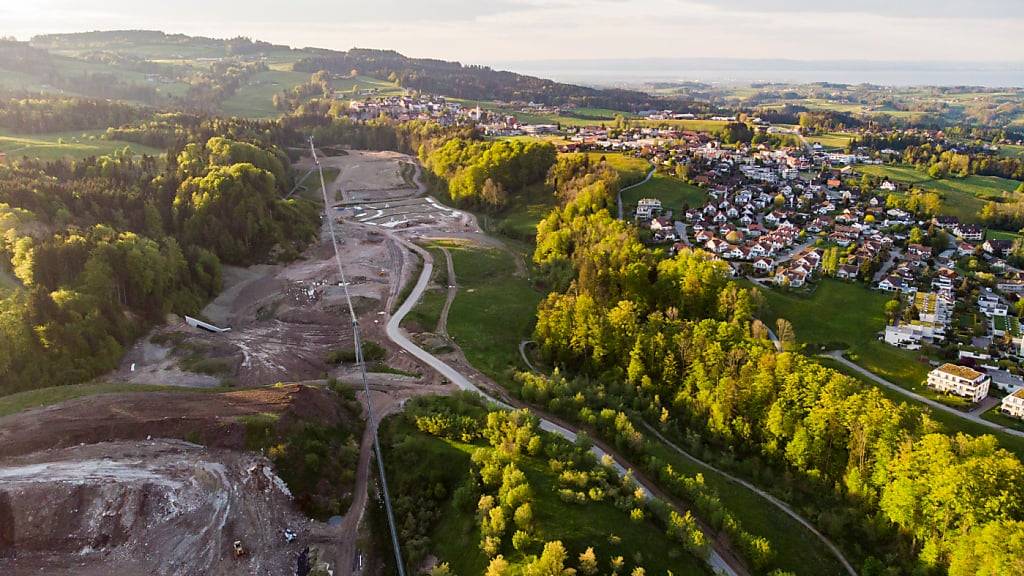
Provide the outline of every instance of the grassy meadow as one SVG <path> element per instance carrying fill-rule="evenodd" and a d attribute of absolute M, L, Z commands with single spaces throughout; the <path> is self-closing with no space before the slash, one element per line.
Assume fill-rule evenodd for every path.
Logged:
<path fill-rule="evenodd" d="M 878 340 L 878 335 L 885 327 L 884 304 L 893 297 L 889 293 L 870 290 L 858 283 L 847 283 L 836 280 L 822 280 L 812 295 L 807 296 L 770 289 L 763 290 L 767 306 L 762 318 L 774 329 L 777 318 L 785 318 L 792 323 L 798 342 L 808 344 L 847 349 L 855 362 L 872 372 L 897 384 L 920 393 L 924 392 L 923 382 L 930 368 L 926 362 L 920 361 L 919 354 L 894 347 Z"/>
<path fill-rule="evenodd" d="M 509 368 L 524 369 L 517 347 L 521 340 L 530 338 L 535 321 L 536 309 L 543 295 L 532 287 L 528 279 L 517 275 L 514 256 L 508 251 L 456 242 L 445 242 L 452 255 L 456 281 L 460 288 L 449 312 L 448 334 L 461 348 L 472 365 L 501 382 L 507 382 Z"/>
<path fill-rule="evenodd" d="M 163 154 L 164 150 L 129 142 L 103 139 L 104 130 L 79 131 L 37 134 L 18 134 L 0 129 L 0 151 L 6 154 L 9 160 L 24 157 L 52 160 L 63 158 L 79 159 L 94 156 L 108 155 L 127 146 L 136 154 L 142 154 L 156 156 Z"/>
<path fill-rule="evenodd" d="M 673 176 L 657 173 L 649 181 L 623 192 L 622 198 L 627 214 L 631 212 L 641 198 L 655 198 L 661 200 L 663 207 L 667 210 L 672 209 L 677 218 L 686 206 L 693 207 L 701 206 L 707 201 L 707 194 L 703 189 L 689 184 Z"/>

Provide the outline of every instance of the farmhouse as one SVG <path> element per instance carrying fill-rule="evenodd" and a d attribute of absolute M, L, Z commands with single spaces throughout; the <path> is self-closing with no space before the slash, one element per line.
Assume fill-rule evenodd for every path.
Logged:
<path fill-rule="evenodd" d="M 985 374 L 968 367 L 947 363 L 929 372 L 926 382 L 927 386 L 937 391 L 955 395 L 967 399 L 974 403 L 978 402 L 987 396 L 991 379 Z"/>

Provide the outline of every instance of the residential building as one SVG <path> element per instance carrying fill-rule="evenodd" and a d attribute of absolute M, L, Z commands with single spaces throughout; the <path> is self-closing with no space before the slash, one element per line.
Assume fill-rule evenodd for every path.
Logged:
<path fill-rule="evenodd" d="M 662 204 L 659 199 L 643 198 L 638 201 L 636 212 L 636 220 L 649 220 L 661 214 L 662 210 Z"/>
<path fill-rule="evenodd" d="M 937 391 L 954 395 L 964 398 L 974 403 L 978 402 L 987 396 L 991 380 L 989 376 L 969 367 L 947 363 L 929 372 L 926 382 L 927 386 Z"/>
<path fill-rule="evenodd" d="M 1019 390 L 1003 398 L 1000 409 L 1005 414 L 1015 418 L 1024 419 L 1024 390 Z"/>

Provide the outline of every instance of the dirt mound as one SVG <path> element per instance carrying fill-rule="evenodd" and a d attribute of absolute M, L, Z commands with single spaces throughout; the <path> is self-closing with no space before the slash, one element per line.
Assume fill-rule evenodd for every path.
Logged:
<path fill-rule="evenodd" d="M 279 415 L 283 421 L 291 418 L 316 421 L 329 426 L 339 423 L 344 416 L 331 392 L 310 386 L 287 385 L 283 386 L 242 390 L 223 393 L 167 392 L 113 394 L 85 397 L 46 407 L 14 414 L 0 419 L 0 460 L 47 449 L 118 440 L 142 440 L 148 438 L 177 438 L 220 448 L 240 449 L 245 447 L 246 429 L 240 417 L 267 413 Z"/>
<path fill-rule="evenodd" d="M 0 467 L 0 574 L 38 574 L 71 573 L 82 575 L 117 574 L 294 574 L 296 556 L 306 537 L 307 522 L 295 511 L 289 491 L 264 458 L 251 454 L 209 449 L 176 440 L 104 443 L 42 452 L 6 460 Z M 237 559 L 232 546 L 239 539 L 248 553 Z M 293 544 L 285 541 L 283 529 L 292 528 L 298 536 Z"/>

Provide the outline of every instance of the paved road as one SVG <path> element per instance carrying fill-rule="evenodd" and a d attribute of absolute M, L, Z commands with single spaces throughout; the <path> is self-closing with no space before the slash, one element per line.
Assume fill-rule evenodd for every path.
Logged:
<path fill-rule="evenodd" d="M 830 351 L 824 355 L 837 361 L 852 370 L 893 391 L 925 404 L 934 409 L 942 411 L 991 429 L 1015 436 L 1024 437 L 1024 432 L 1002 426 L 984 419 L 976 414 L 963 412 L 908 390 L 876 375 L 843 357 L 843 351 Z"/>
<path fill-rule="evenodd" d="M 617 196 L 618 212 L 618 220 L 624 220 L 624 211 L 622 197 L 622 192 L 626 191 L 646 183 L 652 178 L 656 170 L 656 169 L 653 165 L 643 180 L 635 184 L 620 189 Z"/>
<path fill-rule="evenodd" d="M 691 246 L 691 243 L 688 237 L 687 232 L 687 227 L 686 223 L 678 220 L 674 222 L 674 228 L 677 235 L 682 243 L 686 246 Z"/>
<path fill-rule="evenodd" d="M 433 267 L 433 258 L 428 251 L 390 232 L 390 235 L 422 258 L 424 263 L 420 276 L 409 296 L 389 319 L 385 327 L 387 336 L 397 345 L 439 373 L 461 389 L 476 392 L 491 402 L 505 409 L 514 409 L 511 405 L 490 395 L 445 362 L 421 348 L 411 341 L 400 326 L 401 322 L 419 300 L 425 290 L 431 276 Z M 712 569 L 718 573 L 733 576 L 740 576 L 739 572 L 727 563 L 717 550 L 712 549 L 707 560 Z M 576 441 L 577 433 L 544 417 L 538 417 L 541 429 L 550 433 L 555 433 L 572 442 Z M 612 458 L 616 471 L 621 475 L 626 474 L 626 469 L 617 458 L 594 445 L 590 451 L 601 461 L 606 455 Z M 644 485 L 637 474 L 638 483 L 649 498 L 657 489 L 652 485 Z"/>
<path fill-rule="evenodd" d="M 887 275 L 890 269 L 894 266 L 896 262 L 902 255 L 902 250 L 898 248 L 893 248 L 890 252 L 890 257 L 873 277 L 873 282 L 879 282 Z"/>

